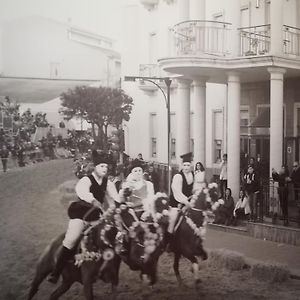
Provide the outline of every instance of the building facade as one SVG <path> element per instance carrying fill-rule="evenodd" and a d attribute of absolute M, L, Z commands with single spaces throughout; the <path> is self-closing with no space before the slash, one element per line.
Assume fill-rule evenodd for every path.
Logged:
<path fill-rule="evenodd" d="M 124 6 L 124 36 L 122 57 L 123 75 L 160 76 L 172 76 L 171 109 L 171 126 L 174 162 L 178 162 L 179 155 L 192 150 L 194 154 L 194 160 L 205 162 L 206 167 L 214 168 L 223 153 L 228 153 L 228 183 L 237 199 L 240 181 L 241 156 L 246 152 L 249 156 L 260 157 L 267 162 L 269 170 L 273 168 L 279 170 L 282 165 L 299 159 L 299 114 L 300 43 L 299 39 L 300 2 L 295 0 L 229 0 L 225 1 L 185 0 L 142 0 L 127 2 Z M 131 121 L 127 124 L 129 135 L 127 142 L 127 149 L 132 156 L 142 151 L 147 158 L 165 162 L 167 157 L 166 120 L 166 109 L 160 92 L 151 83 L 124 83 L 124 88 L 135 98 L 135 109 Z"/>

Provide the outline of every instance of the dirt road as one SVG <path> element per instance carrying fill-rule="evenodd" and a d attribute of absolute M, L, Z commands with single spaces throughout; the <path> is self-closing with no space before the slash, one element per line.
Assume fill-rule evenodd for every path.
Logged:
<path fill-rule="evenodd" d="M 50 240 L 65 230 L 67 219 L 65 207 L 60 203 L 60 196 L 57 189 L 58 185 L 67 180 L 74 178 L 71 172 L 72 161 L 68 160 L 55 160 L 57 161 L 46 162 L 20 169 L 10 171 L 6 174 L 0 174 L 0 296 L 0 300 L 24 300 L 34 272 L 36 261 L 43 250 Z M 230 272 L 223 270 L 215 270 L 201 263 L 201 276 L 202 282 L 199 288 L 195 289 L 193 285 L 192 275 L 190 271 L 190 264 L 182 260 L 180 268 L 182 272 L 182 276 L 187 284 L 187 288 L 179 289 L 172 269 L 172 257 L 165 253 L 161 258 L 159 264 L 159 281 L 153 290 L 146 289 L 141 285 L 138 273 L 129 270 L 126 266 L 122 265 L 120 276 L 119 300 L 140 299 L 159 300 L 163 299 L 170 300 L 183 299 L 187 300 L 198 299 L 218 300 L 223 299 L 239 300 L 266 299 L 290 299 L 295 300 L 300 299 L 300 288 L 299 281 L 290 281 L 284 284 L 275 284 L 260 282 L 250 278 L 248 271 Z M 110 299 L 110 286 L 99 282 L 95 286 L 96 299 Z M 60 299 L 69 300 L 84 300 L 79 283 L 77 284 Z M 40 300 L 48 299 L 50 293 L 55 287 L 45 281 L 41 286 L 40 290 L 35 299 Z"/>

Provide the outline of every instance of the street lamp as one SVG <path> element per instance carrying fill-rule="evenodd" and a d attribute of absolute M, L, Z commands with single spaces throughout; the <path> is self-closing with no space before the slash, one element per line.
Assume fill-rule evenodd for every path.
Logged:
<path fill-rule="evenodd" d="M 166 105 L 167 111 L 167 124 L 168 144 L 168 194 L 169 196 L 171 192 L 170 187 L 171 189 L 171 144 L 170 123 L 170 88 L 172 80 L 168 77 L 154 77 L 134 76 L 125 76 L 124 79 L 126 81 L 131 81 L 135 82 L 137 80 L 141 80 L 150 82 L 157 86 L 162 93 L 164 97 Z M 164 91 L 155 81 L 158 81 L 156 80 L 164 81 L 167 87 L 167 95 Z"/>

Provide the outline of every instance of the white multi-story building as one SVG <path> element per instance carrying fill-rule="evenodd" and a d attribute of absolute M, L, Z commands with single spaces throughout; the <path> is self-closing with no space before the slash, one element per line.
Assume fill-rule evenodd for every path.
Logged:
<path fill-rule="evenodd" d="M 240 177 L 240 154 L 245 153 L 255 157 L 259 156 L 272 168 L 279 169 L 284 162 L 291 166 L 292 160 L 299 160 L 300 150 L 300 23 L 300 2 L 296 0 L 209 0 L 142 0 L 138 1 L 127 1 L 123 8 L 124 22 L 122 68 L 123 75 L 158 76 L 172 76 L 171 108 L 172 155 L 176 163 L 180 154 L 193 150 L 194 160 L 204 162 L 207 168 L 214 168 L 223 153 L 228 153 L 228 185 L 232 188 L 234 196 L 238 196 Z M 167 162 L 167 114 L 162 94 L 157 87 L 145 82 L 135 83 L 123 82 L 123 88 L 135 98 L 135 107 L 131 119 L 127 126 L 127 152 L 134 156 L 141 151 L 147 159 Z"/>

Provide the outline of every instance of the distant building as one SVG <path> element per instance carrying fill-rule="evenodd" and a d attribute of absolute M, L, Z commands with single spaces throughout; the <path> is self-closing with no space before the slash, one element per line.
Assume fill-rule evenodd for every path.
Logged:
<path fill-rule="evenodd" d="M 34 114 L 39 111 L 47 113 L 47 118 L 50 124 L 58 127 L 63 118 L 59 113 L 61 93 L 78 85 L 84 85 L 120 87 L 120 78 L 121 66 L 120 55 L 115 49 L 115 45 L 112 39 L 66 24 L 40 16 L 31 16 L 11 20 L 1 23 L 0 32 L 0 96 L 7 96 L 21 103 L 21 113 L 29 107 Z M 86 129 L 89 125 L 84 120 L 73 120 L 67 123 L 69 129 L 80 128 Z"/>

